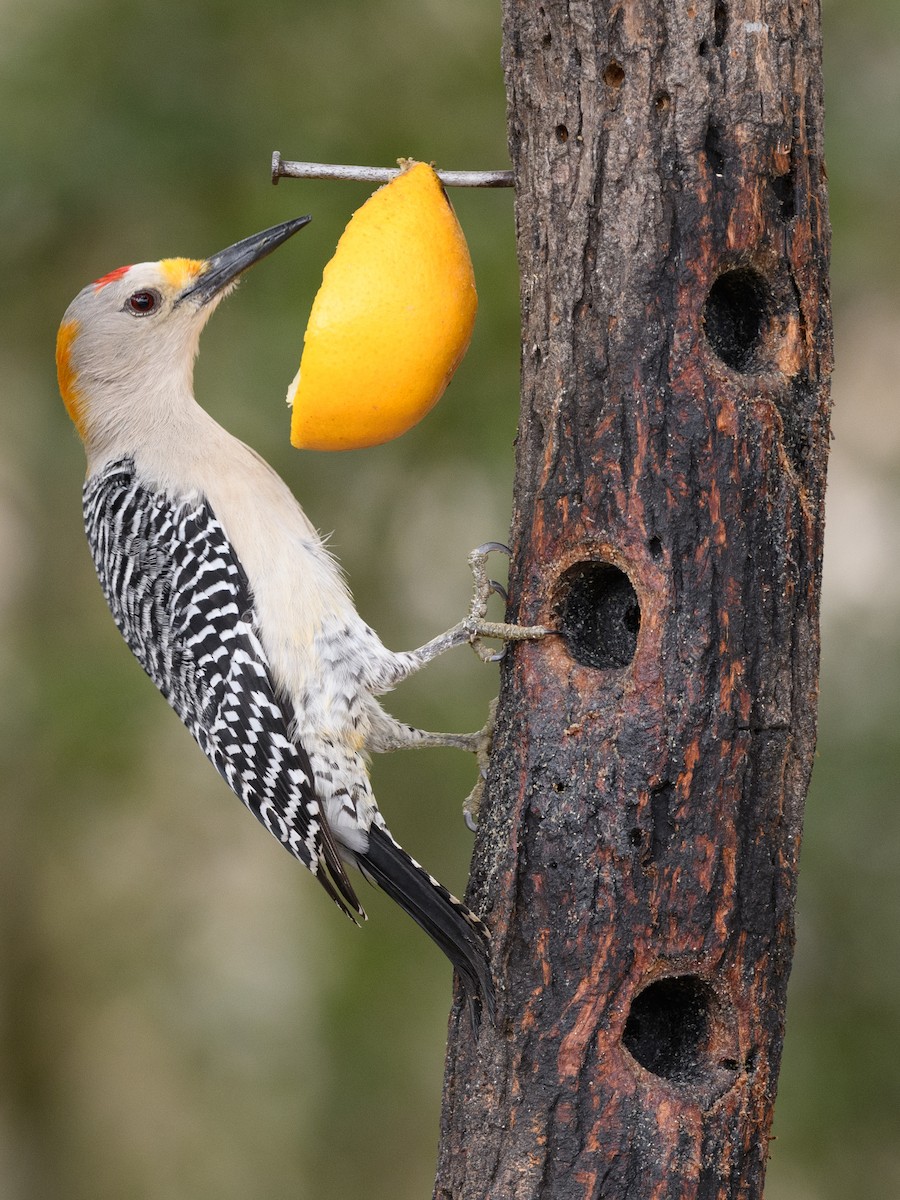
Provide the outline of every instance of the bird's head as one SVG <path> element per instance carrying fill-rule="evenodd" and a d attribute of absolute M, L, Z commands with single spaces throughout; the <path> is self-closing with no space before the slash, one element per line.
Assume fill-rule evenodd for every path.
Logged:
<path fill-rule="evenodd" d="M 83 441 L 87 444 L 120 413 L 128 410 L 141 393 L 191 388 L 191 374 L 201 331 L 218 302 L 234 288 L 242 272 L 276 248 L 311 219 L 307 215 L 250 236 L 205 260 L 171 258 L 117 268 L 83 289 L 68 306 L 59 330 L 56 351 L 58 379 L 63 401 Z"/>

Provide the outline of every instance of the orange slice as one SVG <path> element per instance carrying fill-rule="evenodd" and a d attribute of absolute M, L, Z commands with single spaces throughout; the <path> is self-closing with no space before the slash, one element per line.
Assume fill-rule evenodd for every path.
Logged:
<path fill-rule="evenodd" d="M 291 440 L 294 447 L 323 450 L 345 450 L 376 445 L 400 436 L 422 419 L 440 398 L 469 345 L 477 307 L 474 272 L 463 232 L 435 171 L 427 164 L 401 160 L 401 173 L 373 194 L 352 216 L 325 271 L 309 318 L 299 370 L 286 397 L 292 406 Z"/>

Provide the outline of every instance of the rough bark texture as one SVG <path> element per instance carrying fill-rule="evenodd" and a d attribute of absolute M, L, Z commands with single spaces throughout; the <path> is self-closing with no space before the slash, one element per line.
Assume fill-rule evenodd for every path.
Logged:
<path fill-rule="evenodd" d="M 817 630 L 831 359 L 818 5 L 804 0 L 504 0 L 504 41 L 523 312 L 523 403 L 518 439 L 510 613 L 522 622 L 551 622 L 566 636 L 510 650 L 470 893 L 492 927 L 500 1016 L 476 1037 L 457 1006 L 451 1023 L 436 1196 L 439 1200 L 760 1197 L 782 1044 L 802 812 L 814 751 L 818 653 Z"/>

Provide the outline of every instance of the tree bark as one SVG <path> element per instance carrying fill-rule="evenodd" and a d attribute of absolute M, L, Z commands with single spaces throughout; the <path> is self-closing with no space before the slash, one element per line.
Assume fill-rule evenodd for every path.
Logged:
<path fill-rule="evenodd" d="M 458 1003 L 452 1013 L 435 1197 L 439 1200 L 634 1200 L 761 1196 L 782 1041 L 802 814 L 814 753 L 818 657 L 818 616 L 831 361 L 818 4 L 809 0 L 504 0 L 504 45 L 523 313 L 522 393 L 513 524 L 510 617 L 559 629 L 562 636 L 510 649 L 504 670 L 496 739 L 468 895 L 492 928 L 499 1019 L 476 1036 Z"/>

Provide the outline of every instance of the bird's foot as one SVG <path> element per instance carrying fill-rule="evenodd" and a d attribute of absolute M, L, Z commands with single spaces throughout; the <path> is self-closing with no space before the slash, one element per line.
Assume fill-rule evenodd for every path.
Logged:
<path fill-rule="evenodd" d="M 494 639 L 506 642 L 541 639 L 554 631 L 542 626 L 523 626 L 487 620 L 488 601 L 491 595 L 497 594 L 506 602 L 507 596 L 505 588 L 487 575 L 487 560 L 492 551 L 510 555 L 509 547 L 497 542 L 487 542 L 472 551 L 468 559 L 474 577 L 474 590 L 469 614 L 464 623 L 468 627 L 470 644 L 484 662 L 495 662 L 502 659 L 506 648 L 496 651 L 484 644 L 484 639 Z"/>
<path fill-rule="evenodd" d="M 496 698 L 490 702 L 487 720 L 483 728 L 473 736 L 473 751 L 476 755 L 478 770 L 478 777 L 475 785 L 463 804 L 463 817 L 468 828 L 474 833 L 477 828 L 487 775 L 493 740 L 497 702 Z"/>

